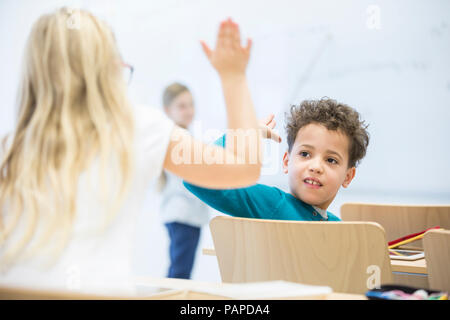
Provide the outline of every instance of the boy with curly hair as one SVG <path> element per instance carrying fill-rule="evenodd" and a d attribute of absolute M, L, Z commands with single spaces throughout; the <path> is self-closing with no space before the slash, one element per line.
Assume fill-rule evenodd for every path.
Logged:
<path fill-rule="evenodd" d="M 365 155 L 369 140 L 368 126 L 360 117 L 359 113 L 349 106 L 327 98 L 323 98 L 319 100 L 305 100 L 299 105 L 292 106 L 287 118 L 287 123 L 286 127 L 288 148 L 283 157 L 283 172 L 288 175 L 290 193 L 285 192 L 276 187 L 272 187 L 260 184 L 245 188 L 220 190 L 203 188 L 184 182 L 187 189 L 207 204 L 217 210 L 236 217 L 287 220 L 320 221 L 340 221 L 338 217 L 327 211 L 341 186 L 347 188 L 355 176 L 356 168 Z M 215 143 L 225 147 L 226 136 L 224 136 Z"/>

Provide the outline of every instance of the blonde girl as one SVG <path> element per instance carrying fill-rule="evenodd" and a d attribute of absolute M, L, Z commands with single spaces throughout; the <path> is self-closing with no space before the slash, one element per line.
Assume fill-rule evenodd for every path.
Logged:
<path fill-rule="evenodd" d="M 63 8 L 53 13 L 41 16 L 33 26 L 27 44 L 20 92 L 18 119 L 14 131 L 4 141 L 0 161 L 0 285 L 27 286 L 88 291 L 121 292 L 133 290 L 130 279 L 132 246 L 135 218 L 141 207 L 147 185 L 161 175 L 163 168 L 192 183 L 211 188 L 242 187 L 253 183 L 260 177 L 261 161 L 250 161 L 250 155 L 231 144 L 224 149 L 208 146 L 192 138 L 187 131 L 177 126 L 161 112 L 155 109 L 129 103 L 123 72 L 123 64 L 112 31 L 105 23 L 86 11 Z M 257 129 L 258 125 L 246 81 L 245 72 L 249 57 L 251 42 L 241 47 L 238 26 L 230 19 L 221 23 L 215 50 L 202 43 L 205 54 L 219 75 L 225 98 L 229 129 Z M 233 159 L 224 164 L 219 161 L 195 163 L 184 155 L 195 150 L 214 155 L 215 159 Z M 249 149 L 250 139 L 246 139 L 245 150 Z"/>

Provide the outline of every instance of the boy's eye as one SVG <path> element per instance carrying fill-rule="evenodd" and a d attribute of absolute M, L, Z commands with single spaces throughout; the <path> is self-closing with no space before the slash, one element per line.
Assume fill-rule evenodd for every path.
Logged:
<path fill-rule="evenodd" d="M 310 154 L 308 152 L 304 151 L 300 152 L 299 155 L 303 157 L 306 157 Z"/>
<path fill-rule="evenodd" d="M 338 163 L 335 159 L 331 158 L 328 158 L 328 162 L 333 164 L 337 164 Z"/>

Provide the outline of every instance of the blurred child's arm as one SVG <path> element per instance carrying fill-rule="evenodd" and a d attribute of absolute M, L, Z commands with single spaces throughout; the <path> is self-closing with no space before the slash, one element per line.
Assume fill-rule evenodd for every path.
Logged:
<path fill-rule="evenodd" d="M 260 165 L 249 163 L 246 160 L 226 149 L 221 147 L 206 144 L 199 140 L 193 138 L 185 129 L 175 126 L 170 139 L 163 168 L 191 183 L 208 188 L 238 188 L 247 186 L 256 183 L 260 174 Z"/>

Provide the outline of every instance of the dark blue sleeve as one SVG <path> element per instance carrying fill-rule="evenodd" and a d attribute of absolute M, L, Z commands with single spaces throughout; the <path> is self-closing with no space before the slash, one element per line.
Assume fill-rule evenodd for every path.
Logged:
<path fill-rule="evenodd" d="M 284 192 L 275 187 L 270 187 L 265 185 L 259 184 L 244 188 L 232 189 L 211 189 L 195 186 L 184 181 L 183 184 L 187 189 L 201 200 L 213 208 L 223 213 L 237 217 L 252 218 L 271 219 L 276 212 L 284 197 Z M 223 147 L 225 144 L 225 134 L 214 143 Z"/>

